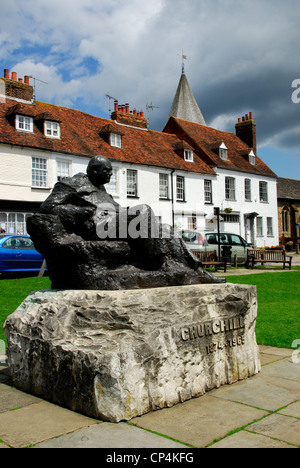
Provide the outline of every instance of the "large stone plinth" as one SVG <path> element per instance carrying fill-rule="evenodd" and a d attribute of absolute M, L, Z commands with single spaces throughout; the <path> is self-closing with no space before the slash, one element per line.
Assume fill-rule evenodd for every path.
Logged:
<path fill-rule="evenodd" d="M 211 284 L 140 290 L 114 291 L 43 291 L 32 293 L 6 321 L 5 332 L 8 342 L 8 358 L 14 384 L 19 389 L 92 417 L 115 422 L 128 419 L 202 395 L 211 389 L 246 378 L 260 372 L 259 350 L 256 343 L 255 330 L 257 312 L 256 287 L 228 284 Z"/>

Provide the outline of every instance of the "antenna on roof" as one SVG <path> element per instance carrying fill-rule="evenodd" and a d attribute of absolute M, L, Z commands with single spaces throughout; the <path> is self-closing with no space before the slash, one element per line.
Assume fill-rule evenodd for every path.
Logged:
<path fill-rule="evenodd" d="M 146 104 L 146 110 L 149 112 L 154 110 L 155 109 L 159 109 L 159 108 L 158 106 L 154 106 L 152 103 L 152 101 L 150 104 Z"/>
<path fill-rule="evenodd" d="M 187 56 L 185 55 L 184 54 L 182 49 L 182 54 L 177 54 L 178 57 L 179 55 L 182 59 L 182 74 L 186 73 L 185 72 L 185 67 L 184 60 L 187 60 Z"/>
<path fill-rule="evenodd" d="M 116 101 L 117 99 L 107 94 L 106 93 L 106 98 L 110 99 L 109 100 L 109 114 L 111 114 L 111 100 Z"/>
<path fill-rule="evenodd" d="M 46 82 L 41 80 L 36 78 L 37 77 L 30 76 L 28 77 L 34 80 L 33 93 L 33 100 L 37 99 L 36 98 L 36 92 L 35 94 L 36 88 L 36 81 L 38 81 L 45 84 L 49 84 Z"/>

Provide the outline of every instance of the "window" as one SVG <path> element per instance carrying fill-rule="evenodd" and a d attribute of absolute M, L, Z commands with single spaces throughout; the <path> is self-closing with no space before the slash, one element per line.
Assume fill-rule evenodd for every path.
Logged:
<path fill-rule="evenodd" d="M 6 233 L 7 234 L 17 234 L 21 235 L 23 234 L 27 234 L 26 224 L 26 220 L 27 216 L 30 216 L 30 213 L 24 214 L 26 213 L 2 213 L 4 212 L 0 213 L 0 226 Z"/>
<path fill-rule="evenodd" d="M 109 194 L 113 195 L 117 195 L 118 193 L 118 169 L 116 168 L 112 168 L 112 176 L 110 180 L 109 184 L 106 185 L 106 189 Z"/>
<path fill-rule="evenodd" d="M 184 177 L 180 176 L 177 176 L 176 181 L 176 193 L 177 201 L 185 201 L 185 184 Z"/>
<path fill-rule="evenodd" d="M 110 142 L 111 146 L 118 147 L 118 148 L 122 148 L 122 136 L 120 134 L 112 133 L 110 135 Z"/>
<path fill-rule="evenodd" d="M 210 180 L 204 180 L 204 197 L 205 203 L 212 203 L 212 181 Z"/>
<path fill-rule="evenodd" d="M 282 232 L 287 233 L 289 232 L 289 212 L 285 207 L 282 212 Z"/>
<path fill-rule="evenodd" d="M 251 201 L 251 180 L 249 179 L 245 179 L 245 201 Z"/>
<path fill-rule="evenodd" d="M 255 155 L 252 149 L 248 156 L 249 158 L 249 162 L 251 165 L 255 165 Z"/>
<path fill-rule="evenodd" d="M 33 157 L 32 160 L 32 187 L 41 188 L 48 188 L 48 176 L 47 159 Z"/>
<path fill-rule="evenodd" d="M 259 184 L 259 194 L 260 202 L 268 203 L 268 186 L 267 182 L 264 182 L 260 181 Z"/>
<path fill-rule="evenodd" d="M 44 128 L 45 136 L 47 137 L 56 138 L 60 138 L 60 124 L 56 122 L 46 121 L 45 120 Z"/>
<path fill-rule="evenodd" d="M 240 221 L 240 216 L 235 214 L 223 214 L 222 212 L 222 217 L 224 222 L 229 223 L 239 223 Z"/>
<path fill-rule="evenodd" d="M 127 196 L 132 197 L 137 197 L 138 194 L 137 189 L 137 171 L 135 170 L 127 170 Z"/>
<path fill-rule="evenodd" d="M 235 179 L 230 177 L 226 177 L 225 180 L 225 196 L 226 200 L 235 200 Z"/>
<path fill-rule="evenodd" d="M 192 162 L 193 162 L 193 151 L 191 150 L 184 150 L 184 157 L 185 161 Z"/>
<path fill-rule="evenodd" d="M 273 218 L 269 217 L 267 217 L 267 236 L 271 236 L 272 238 L 273 234 Z"/>
<path fill-rule="evenodd" d="M 164 199 L 168 199 L 169 197 L 169 178 L 168 174 L 159 174 L 159 198 Z"/>
<path fill-rule="evenodd" d="M 188 230 L 196 230 L 197 228 L 197 220 L 196 216 L 191 216 L 193 217 L 188 217 Z"/>
<path fill-rule="evenodd" d="M 263 235 L 263 218 L 261 217 L 257 217 L 256 221 L 257 227 L 257 236 L 262 237 Z"/>
<path fill-rule="evenodd" d="M 69 177 L 70 175 L 70 163 L 67 161 L 57 161 L 57 181 L 61 181 L 65 178 Z"/>
<path fill-rule="evenodd" d="M 13 237 L 6 240 L 3 244 L 3 248 L 8 249 L 16 249 L 31 250 L 35 250 L 35 248 L 32 240 L 28 238 L 24 237 Z"/>
<path fill-rule="evenodd" d="M 228 150 L 225 144 L 223 142 L 219 148 L 219 157 L 223 160 L 228 160 Z"/>
<path fill-rule="evenodd" d="M 22 131 L 29 132 L 33 132 L 33 118 L 21 115 L 16 115 L 16 129 Z"/>
<path fill-rule="evenodd" d="M 241 239 L 238 235 L 233 235 L 232 233 L 231 238 L 231 244 L 234 246 L 244 246 L 244 245 Z"/>

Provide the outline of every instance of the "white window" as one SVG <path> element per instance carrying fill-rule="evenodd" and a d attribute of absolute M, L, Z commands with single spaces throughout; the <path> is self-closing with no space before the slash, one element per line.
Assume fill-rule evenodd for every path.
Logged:
<path fill-rule="evenodd" d="M 231 177 L 226 177 L 225 180 L 225 196 L 226 200 L 234 200 L 236 199 L 235 192 L 235 179 Z"/>
<path fill-rule="evenodd" d="M 111 133 L 110 136 L 110 142 L 111 146 L 118 147 L 118 148 L 122 148 L 122 136 L 118 134 L 114 133 Z"/>
<path fill-rule="evenodd" d="M 16 115 L 16 129 L 21 131 L 28 132 L 33 132 L 33 118 L 21 115 Z"/>
<path fill-rule="evenodd" d="M 228 150 L 225 144 L 223 143 L 222 143 L 219 148 L 219 157 L 223 160 L 228 160 Z"/>
<path fill-rule="evenodd" d="M 112 168 L 112 176 L 110 180 L 109 184 L 106 185 L 106 189 L 109 194 L 114 195 L 118 195 L 118 169 L 116 168 Z"/>
<path fill-rule="evenodd" d="M 48 188 L 48 163 L 47 159 L 33 157 L 32 160 L 32 187 L 39 188 Z"/>
<path fill-rule="evenodd" d="M 251 165 L 255 165 L 255 155 L 252 149 L 251 151 L 248 156 L 249 156 L 249 162 Z"/>
<path fill-rule="evenodd" d="M 263 235 L 263 219 L 262 217 L 258 217 L 256 218 L 257 230 L 257 236 L 262 237 Z"/>
<path fill-rule="evenodd" d="M 185 161 L 192 162 L 193 162 L 193 151 L 191 150 L 184 150 L 184 157 Z"/>
<path fill-rule="evenodd" d="M 46 137 L 53 138 L 60 138 L 60 124 L 56 122 L 49 121 L 45 121 L 44 126 L 44 132 Z"/>
<path fill-rule="evenodd" d="M 57 181 L 61 181 L 65 178 L 69 177 L 70 175 L 70 162 L 66 161 L 57 161 Z"/>
<path fill-rule="evenodd" d="M 185 182 L 184 177 L 180 176 L 177 176 L 176 181 L 176 190 L 177 200 L 180 201 L 185 201 Z"/>
<path fill-rule="evenodd" d="M 169 178 L 168 174 L 159 174 L 159 198 L 164 199 L 168 199 L 169 197 Z"/>
<path fill-rule="evenodd" d="M 212 203 L 212 181 L 210 180 L 205 180 L 204 183 L 204 193 L 205 203 Z"/>
<path fill-rule="evenodd" d="M 251 201 L 251 180 L 249 179 L 245 179 L 245 201 Z"/>
<path fill-rule="evenodd" d="M 267 203 L 268 201 L 268 186 L 267 182 L 264 182 L 260 181 L 259 184 L 259 192 L 260 202 Z"/>
<path fill-rule="evenodd" d="M 267 217 L 267 236 L 271 236 L 272 238 L 273 234 L 273 218 L 269 217 Z"/>
<path fill-rule="evenodd" d="M 127 170 L 127 196 L 132 197 L 137 197 L 138 193 L 137 188 L 137 171 L 135 170 Z"/>

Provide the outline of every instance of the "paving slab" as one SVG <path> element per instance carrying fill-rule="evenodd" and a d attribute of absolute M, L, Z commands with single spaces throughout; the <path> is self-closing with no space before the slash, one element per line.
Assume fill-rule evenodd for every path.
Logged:
<path fill-rule="evenodd" d="M 209 395 L 204 396 L 186 402 L 167 409 L 156 411 L 132 420 L 132 423 L 139 427 L 160 433 L 194 447 L 204 447 L 211 443 L 216 439 L 222 438 L 229 432 L 252 422 L 264 416 L 269 413 L 260 410 L 214 397 Z"/>
<path fill-rule="evenodd" d="M 300 420 L 289 416 L 285 416 L 280 414 L 272 414 L 266 418 L 247 427 L 247 430 L 252 431 L 256 433 L 262 434 L 269 437 L 275 438 L 288 443 L 293 444 L 299 447 L 300 445 Z"/>
<path fill-rule="evenodd" d="M 42 401 L 34 396 L 27 394 L 9 386 L 0 383 L 0 413 L 1 413 L 19 408 L 35 403 Z"/>
<path fill-rule="evenodd" d="M 100 423 L 100 424 L 54 439 L 48 441 L 37 445 L 32 448 L 154 448 L 178 448 L 185 449 L 186 445 L 181 444 L 164 437 L 154 434 L 134 426 L 124 423 L 115 424 L 111 423 Z"/>
<path fill-rule="evenodd" d="M 41 442 L 82 428 L 87 427 L 100 422 L 95 420 L 57 406 L 47 402 L 41 401 L 41 402 L 32 404 L 16 410 L 0 413 L 0 438 L 5 444 L 15 448 L 27 447 L 32 444 L 36 444 Z"/>
<path fill-rule="evenodd" d="M 270 365 L 264 366 L 261 374 L 266 375 L 278 377 L 291 380 L 300 382 L 300 364 L 293 362 L 292 358 L 289 358 L 274 362 Z"/>
<path fill-rule="evenodd" d="M 298 418 L 300 419 L 300 401 L 299 401 L 290 405 L 285 408 L 279 410 L 278 413 L 293 417 Z"/>
<path fill-rule="evenodd" d="M 277 348 L 269 346 L 263 345 L 259 345 L 259 349 L 261 353 L 265 353 L 280 357 L 288 357 L 292 355 L 294 350 L 286 348 Z"/>
<path fill-rule="evenodd" d="M 242 430 L 210 446 L 209 448 L 246 448 L 298 448 L 293 445 L 290 445 L 284 442 L 277 440 L 271 438 L 264 435 L 256 434 L 249 432 L 246 430 Z"/>

